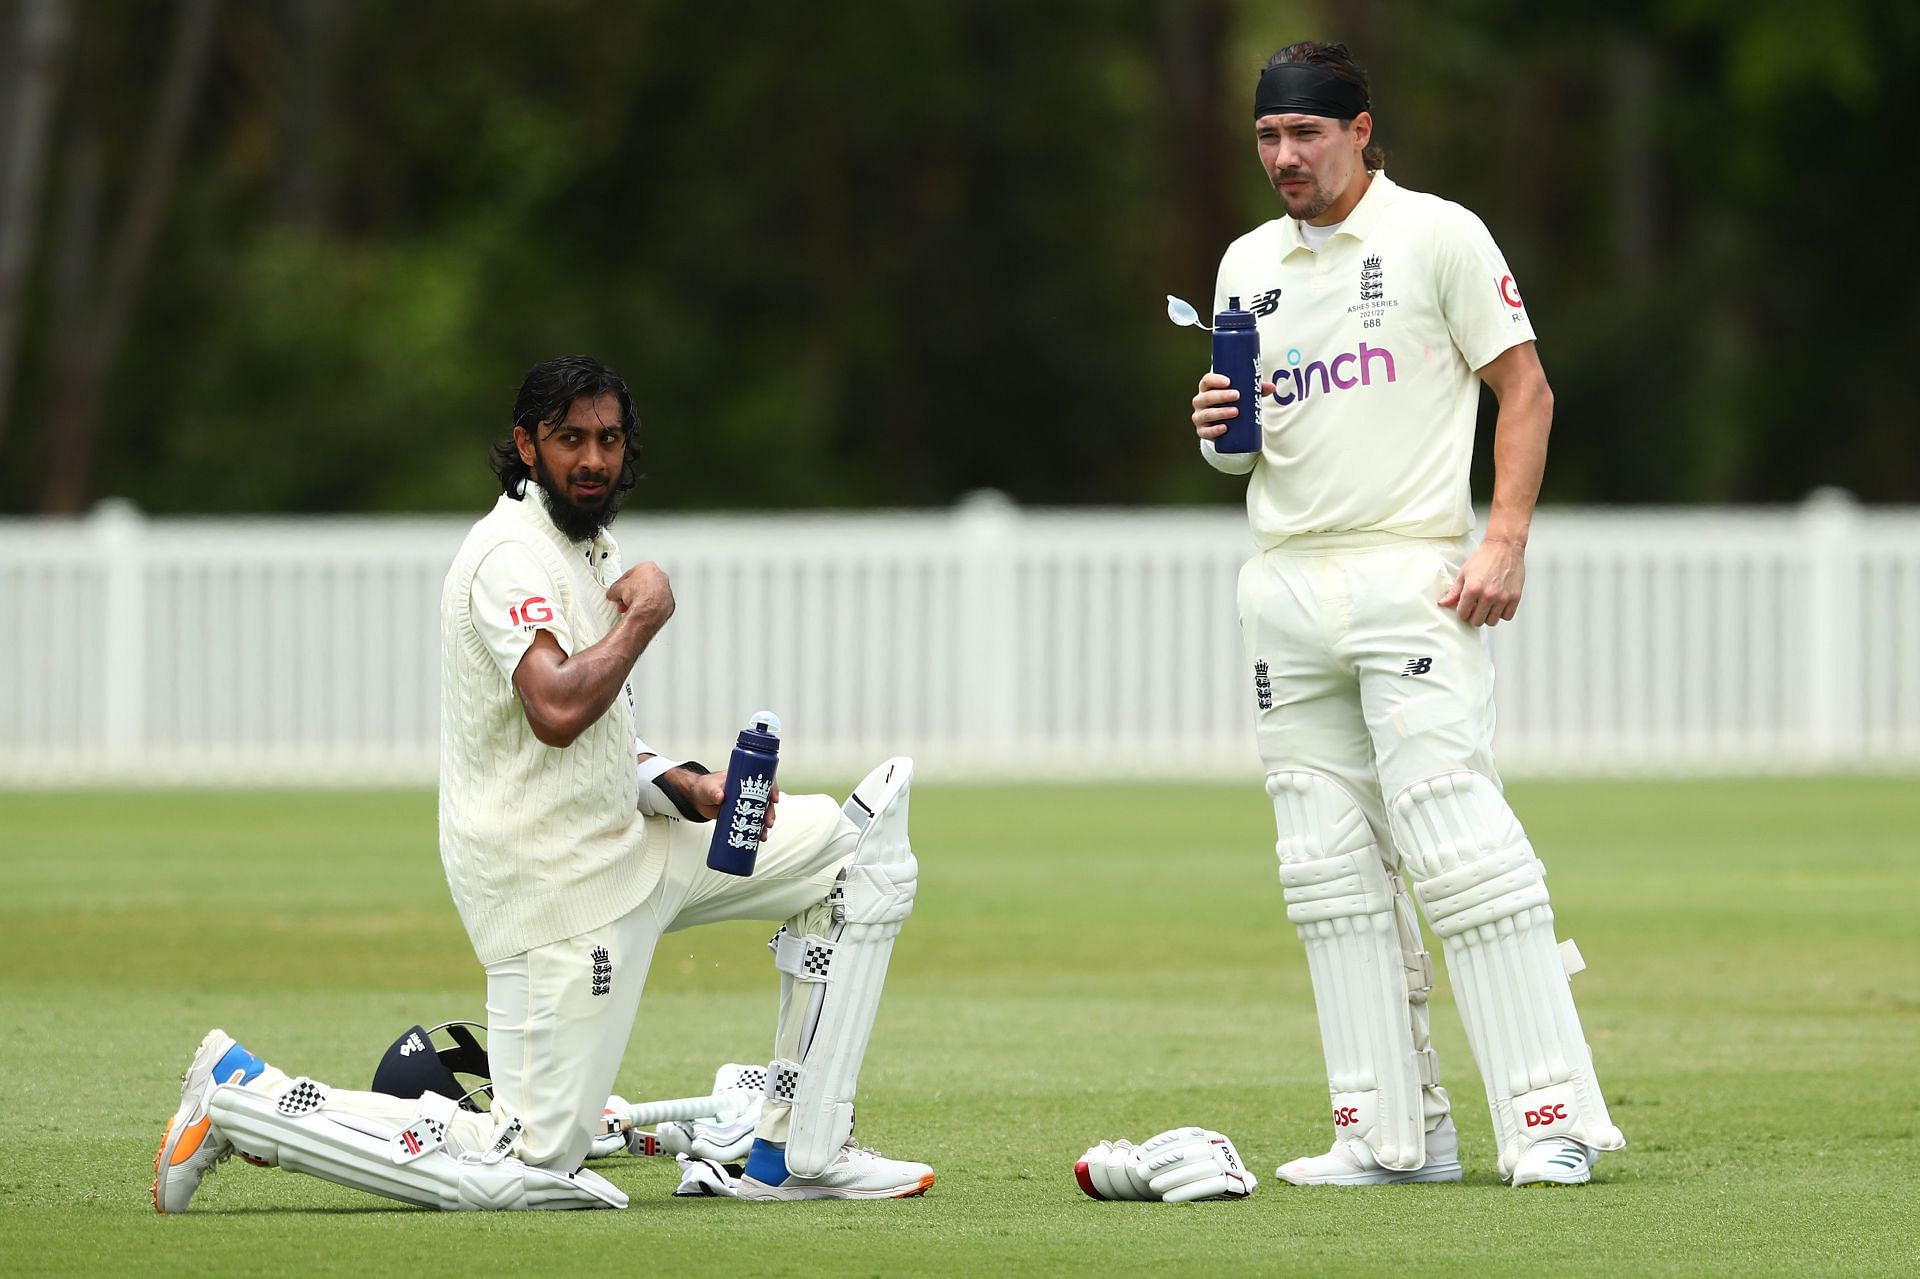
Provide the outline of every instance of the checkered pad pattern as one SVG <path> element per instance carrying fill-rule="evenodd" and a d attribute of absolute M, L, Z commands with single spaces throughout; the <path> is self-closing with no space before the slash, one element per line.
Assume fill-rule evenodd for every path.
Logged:
<path fill-rule="evenodd" d="M 729 1086 L 749 1091 L 765 1091 L 768 1073 L 763 1067 L 750 1067 L 742 1070 L 734 1083 Z"/>
<path fill-rule="evenodd" d="M 767 942 L 767 948 L 777 956 L 781 940 L 789 932 L 783 923 Z"/>
<path fill-rule="evenodd" d="M 825 980 L 829 974 L 832 965 L 833 953 L 832 945 L 808 938 L 802 965 L 801 976 Z"/>
<path fill-rule="evenodd" d="M 314 1112 L 321 1108 L 327 1100 L 326 1088 L 307 1077 L 299 1077 L 276 1100 L 276 1108 L 280 1114 L 290 1118 L 297 1118 Z"/>
<path fill-rule="evenodd" d="M 800 1073 L 797 1064 L 789 1062 L 777 1061 L 768 1066 L 768 1078 L 764 1090 L 770 1100 L 791 1104 L 796 1096 Z"/>

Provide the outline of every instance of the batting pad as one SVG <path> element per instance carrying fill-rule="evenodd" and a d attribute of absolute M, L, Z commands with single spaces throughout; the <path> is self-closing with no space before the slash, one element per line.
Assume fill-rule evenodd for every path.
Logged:
<path fill-rule="evenodd" d="M 274 1094 L 228 1083 L 215 1089 L 208 1106 L 215 1126 L 241 1152 L 259 1161 L 411 1204 L 447 1210 L 505 1210 L 627 1207 L 627 1195 L 597 1174 L 584 1169 L 569 1175 L 531 1166 L 507 1154 L 518 1128 L 509 1127 L 486 1153 L 455 1156 L 443 1148 L 454 1103 L 429 1092 L 414 1123 L 400 1129 L 331 1104 L 330 1089 L 310 1079 L 298 1077 Z"/>
<path fill-rule="evenodd" d="M 1483 1076 L 1493 1116 L 1502 1176 L 1510 1176 L 1523 1148 L 1544 1137 L 1567 1136 L 1600 1150 L 1622 1149 L 1626 1141 L 1609 1117 L 1570 990 L 1569 971 L 1577 971 L 1577 950 L 1570 955 L 1556 944 L 1544 868 L 1494 782 L 1478 773 L 1455 772 L 1415 784 L 1395 798 L 1389 811 L 1395 839 L 1414 876 L 1416 891 L 1444 948 L 1469 1042 Z"/>
<path fill-rule="evenodd" d="M 1364 814 L 1341 786 L 1323 775 L 1305 771 L 1275 771 L 1266 778 L 1280 835 L 1276 847 L 1288 914 L 1305 946 L 1321 1031 L 1337 1137 L 1359 1138 L 1384 1168 L 1409 1171 L 1425 1165 L 1424 1086 L 1437 1085 L 1437 1065 L 1426 1036 L 1425 1007 L 1431 984 L 1431 962 L 1420 946 L 1410 902 L 1385 867 Z"/>
<path fill-rule="evenodd" d="M 917 866 L 907 833 L 912 760 L 901 757 L 883 763 L 858 785 L 842 811 L 861 831 L 855 853 L 829 903 L 791 919 L 771 943 L 782 984 L 781 1016 L 776 1038 L 776 1060 L 769 1066 L 763 1133 L 778 1131 L 782 1109 L 791 1107 L 785 1159 L 790 1172 L 805 1178 L 822 1174 L 852 1134 L 857 1079 L 872 1030 L 894 942 L 911 910 L 917 885 Z"/>

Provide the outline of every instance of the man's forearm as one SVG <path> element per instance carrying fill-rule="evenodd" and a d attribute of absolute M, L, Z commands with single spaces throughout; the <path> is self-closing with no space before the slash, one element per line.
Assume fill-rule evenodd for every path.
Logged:
<path fill-rule="evenodd" d="M 1522 390 L 1517 388 L 1501 399 L 1496 421 L 1494 449 L 1495 473 L 1493 497 L 1484 539 L 1502 541 L 1525 547 L 1542 482 L 1552 415 L 1552 395 L 1543 382 Z"/>
<path fill-rule="evenodd" d="M 543 681 L 537 702 L 526 698 L 530 714 L 536 713 L 542 721 L 571 739 L 604 715 L 619 694 L 635 662 L 661 626 L 629 615 L 621 618 L 603 639 L 556 663 Z"/>

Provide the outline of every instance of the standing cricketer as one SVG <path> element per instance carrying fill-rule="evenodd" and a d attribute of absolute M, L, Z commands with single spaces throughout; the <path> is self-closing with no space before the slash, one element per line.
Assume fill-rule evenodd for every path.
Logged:
<path fill-rule="evenodd" d="M 1368 79 L 1343 45 L 1301 41 L 1273 55 L 1259 79 L 1253 109 L 1258 156 L 1286 212 L 1233 242 L 1218 269 L 1216 310 L 1236 295 L 1260 318 L 1264 439 L 1259 453 L 1228 456 L 1212 445 L 1238 411 L 1226 377 L 1208 373 L 1191 403 L 1202 455 L 1216 470 L 1250 476 L 1246 505 L 1260 551 L 1242 567 L 1237 595 L 1288 916 L 1305 944 L 1328 1070 L 1335 1139 L 1330 1152 L 1285 1163 L 1277 1176 L 1299 1186 L 1459 1181 L 1458 1139 L 1429 1037 L 1427 999 L 1433 978 L 1403 874 L 1443 942 L 1466 1031 L 1491 1104 L 1500 1173 L 1514 1184 L 1587 1182 L 1598 1152 L 1625 1146 L 1608 1113 L 1568 984 L 1578 952 L 1556 943 L 1543 868 L 1504 796 L 1493 758 L 1492 669 L 1482 629 L 1513 618 L 1522 594 L 1525 545 L 1544 465 L 1553 401 L 1518 287 L 1483 223 L 1462 206 L 1390 182 L 1373 138 Z M 1474 545 L 1468 479 L 1480 382 L 1497 395 L 1494 496 L 1484 536 Z"/>
<path fill-rule="evenodd" d="M 825 796 L 765 796 L 768 836 L 747 879 L 707 869 L 708 827 L 724 796 L 725 775 L 661 756 L 636 738 L 629 672 L 675 609 L 666 573 L 650 562 L 625 571 L 608 528 L 635 476 L 637 420 L 625 382 L 595 359 L 568 356 L 533 368 L 514 404 L 512 435 L 493 454 L 503 494 L 462 545 L 442 590 L 440 846 L 450 890 L 485 974 L 493 1107 L 481 1114 L 433 1093 L 411 1101 L 286 1076 L 216 1029 L 199 1046 L 157 1156 L 153 1200 L 160 1212 L 182 1212 L 208 1170 L 230 1153 L 424 1206 L 464 1209 L 625 1207 L 627 1196 L 583 1165 L 630 1036 L 651 958 L 661 934 L 708 921 L 748 918 L 786 921 L 771 943 L 782 992 L 765 1104 L 742 1175 L 724 1188 L 749 1199 L 882 1198 L 920 1194 L 935 1180 L 928 1165 L 886 1158 L 852 1143 L 854 1093 L 894 939 L 913 905 L 918 869 L 906 834 L 912 761 L 897 757 L 874 769 L 844 806 Z"/>

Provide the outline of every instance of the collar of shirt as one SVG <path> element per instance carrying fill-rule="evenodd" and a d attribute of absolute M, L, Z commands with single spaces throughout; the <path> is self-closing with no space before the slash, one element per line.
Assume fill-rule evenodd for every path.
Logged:
<path fill-rule="evenodd" d="M 544 490 L 529 478 L 522 483 L 520 499 L 504 495 L 500 500 L 563 552 L 582 557 L 592 566 L 604 558 L 607 550 L 604 530 L 588 540 L 574 542 L 567 539 L 555 525 L 547 508 Z"/>
<path fill-rule="evenodd" d="M 1330 239 L 1344 235 L 1363 241 L 1393 201 L 1399 188 L 1387 176 L 1384 169 L 1373 173 L 1369 188 Z M 1282 242 L 1281 255 L 1283 259 L 1297 250 L 1309 250 L 1301 235 L 1299 221 L 1290 217 L 1282 217 L 1280 231 Z"/>

